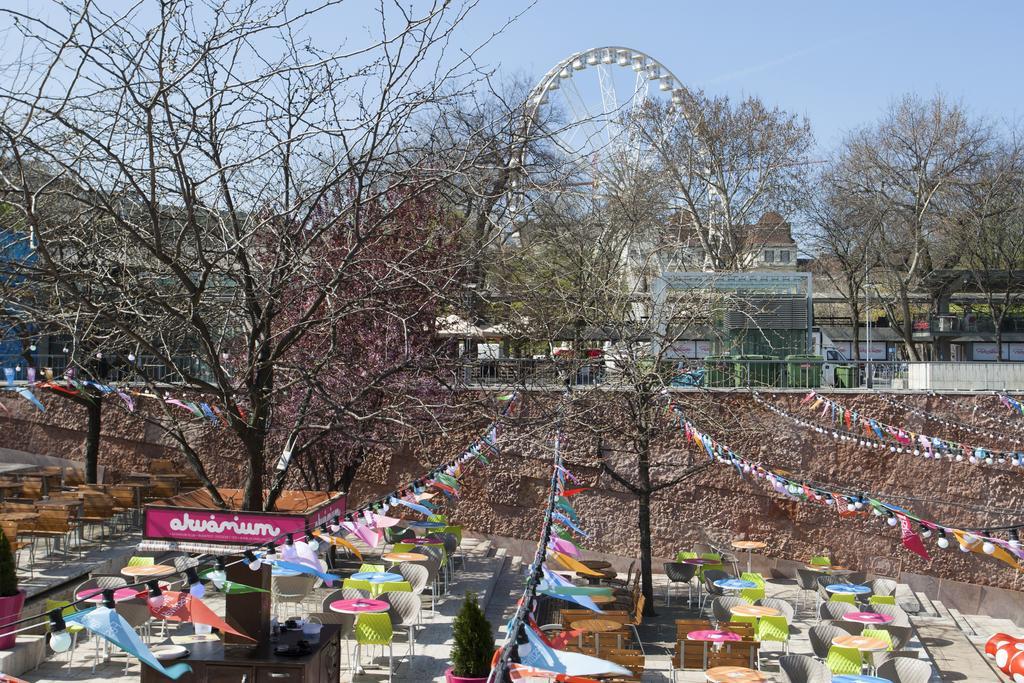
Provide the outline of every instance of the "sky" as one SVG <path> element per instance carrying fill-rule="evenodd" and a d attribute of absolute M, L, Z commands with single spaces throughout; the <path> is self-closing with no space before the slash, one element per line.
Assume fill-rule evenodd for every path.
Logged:
<path fill-rule="evenodd" d="M 669 67 L 687 86 L 730 96 L 755 95 L 770 104 L 809 118 L 822 149 L 838 143 L 846 132 L 877 119 L 888 104 L 904 93 L 914 92 L 926 97 L 940 91 L 966 105 L 973 113 L 1000 121 L 1024 122 L 1024 52 L 1021 28 L 1024 24 L 1024 3 L 1015 1 L 955 2 L 944 0 L 771 1 L 731 0 L 724 2 L 669 0 L 540 0 L 484 49 L 481 56 L 508 74 L 528 74 L 537 78 L 569 54 L 592 47 L 615 45 L 643 51 Z M 507 18 L 530 5 L 520 0 L 483 0 L 460 35 L 466 46 L 480 43 Z"/>
<path fill-rule="evenodd" d="M 1024 124 L 1024 51 L 1021 47 L 1024 3 L 1017 0 L 729 0 L 725 1 L 655 0 L 480 0 L 456 35 L 455 47 L 469 50 L 482 44 L 513 15 L 523 15 L 479 52 L 479 62 L 498 68 L 501 75 L 523 76 L 532 81 L 572 53 L 594 47 L 619 46 L 642 51 L 666 65 L 686 86 L 701 88 L 712 95 L 755 95 L 769 104 L 810 119 L 821 151 L 830 149 L 848 131 L 876 120 L 889 102 L 909 91 L 927 97 L 939 91 L 965 104 L 973 113 L 1001 122 Z M 346 0 L 337 11 L 303 27 L 323 47 L 363 44 L 378 25 L 376 0 Z M 53 7 L 39 0 L 0 0 L 0 5 L 49 19 Z M 437 0 L 386 0 L 422 12 Z M 135 0 L 102 0 L 102 7 L 111 11 L 137 5 Z M 141 0 L 141 14 L 156 14 L 157 0 Z M 0 54 L 8 57 L 16 41 L 0 41 Z M 293 7 L 318 4 L 313 0 L 294 0 Z M 10 35 L 0 24 L 0 37 Z"/>

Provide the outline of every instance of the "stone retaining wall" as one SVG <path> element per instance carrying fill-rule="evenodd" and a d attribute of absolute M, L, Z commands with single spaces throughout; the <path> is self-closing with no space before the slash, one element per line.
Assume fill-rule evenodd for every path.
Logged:
<path fill-rule="evenodd" d="M 738 392 L 679 392 L 674 396 L 706 425 L 705 429 L 743 455 L 820 482 L 857 487 L 949 525 L 980 526 L 1024 522 L 1024 468 L 988 468 L 963 463 L 937 462 L 912 455 L 859 447 L 796 426 L 758 406 L 749 394 Z M 898 531 L 873 518 L 840 520 L 832 508 L 791 502 L 769 493 L 764 484 L 739 477 L 734 468 L 718 465 L 655 496 L 652 507 L 654 554 L 664 557 L 707 537 L 723 541 L 740 534 L 769 541 L 769 557 L 801 559 L 827 549 L 842 564 L 892 576 L 903 572 L 1013 589 L 1020 588 L 1015 570 L 993 559 L 959 552 L 954 541 L 947 551 L 926 540 L 932 558 L 929 563 L 902 548 Z M 535 539 L 540 521 L 537 511 L 545 499 L 550 473 L 550 433 L 532 432 L 553 400 L 551 393 L 525 393 L 519 426 L 507 432 L 508 444 L 491 467 L 477 469 L 469 477 L 456 519 L 480 534 Z M 601 472 L 596 456 L 597 442 L 586 421 L 619 426 L 625 418 L 614 394 L 595 392 L 585 419 L 567 428 L 565 449 L 573 471 L 591 491 L 577 497 L 576 506 L 592 540 L 583 545 L 596 551 L 629 556 L 638 552 L 636 499 L 622 486 Z M 44 415 L 5 400 L 12 412 L 0 414 L 1 446 L 80 459 L 83 415 L 72 403 L 52 398 Z M 394 488 L 465 446 L 468 432 L 426 444 L 402 445 L 365 463 L 351 493 L 354 501 Z M 147 458 L 178 456 L 153 427 L 119 414 L 105 421 L 101 464 L 121 471 L 144 470 Z M 1014 420 L 994 396 L 951 396 L 955 403 L 920 395 L 901 395 L 898 399 L 923 409 L 1013 435 L 1024 435 L 1024 417 L 1021 430 L 994 422 L 990 416 Z M 837 393 L 836 399 L 869 415 L 950 438 L 1012 449 L 1011 442 L 942 425 L 908 414 L 871 394 Z M 240 460 L 226 431 L 207 430 L 203 456 L 217 484 L 237 484 Z M 685 445 L 676 432 L 656 443 L 655 462 L 680 465 L 706 457 Z M 781 393 L 764 397 L 787 409 L 817 420 L 799 405 L 801 394 Z M 634 456 L 614 450 L 629 446 L 614 439 L 614 431 L 602 441 L 607 457 L 624 466 Z"/>

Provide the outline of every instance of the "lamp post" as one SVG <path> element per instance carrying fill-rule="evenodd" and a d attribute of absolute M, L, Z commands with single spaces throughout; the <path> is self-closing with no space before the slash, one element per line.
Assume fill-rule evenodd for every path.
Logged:
<path fill-rule="evenodd" d="M 868 389 L 873 389 L 873 380 L 871 362 L 871 327 L 869 298 L 868 281 L 868 269 L 867 262 L 865 259 L 865 276 L 863 290 L 864 288 L 865 308 L 866 340 L 866 363 L 865 367 L 866 373 L 866 385 Z"/>

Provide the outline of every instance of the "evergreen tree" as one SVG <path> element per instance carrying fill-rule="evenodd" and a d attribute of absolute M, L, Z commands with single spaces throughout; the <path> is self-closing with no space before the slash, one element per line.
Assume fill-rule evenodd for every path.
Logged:
<path fill-rule="evenodd" d="M 481 610 L 473 593 L 467 593 L 462 607 L 453 624 L 454 643 L 451 656 L 453 674 L 462 677 L 484 677 L 488 675 L 495 647 L 492 627 Z"/>
<path fill-rule="evenodd" d="M 18 592 L 18 585 L 16 573 L 16 562 L 9 541 L 4 533 L 0 530 L 0 597 L 7 597 L 16 595 Z"/>

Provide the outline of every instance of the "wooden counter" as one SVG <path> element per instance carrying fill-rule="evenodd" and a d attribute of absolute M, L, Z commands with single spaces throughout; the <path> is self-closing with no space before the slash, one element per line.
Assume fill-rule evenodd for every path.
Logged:
<path fill-rule="evenodd" d="M 252 645 L 237 645 L 215 642 L 186 645 L 191 654 L 184 659 L 168 661 L 168 665 L 179 662 L 188 663 L 194 670 L 178 679 L 178 683 L 337 683 L 340 677 L 340 626 L 327 624 L 322 627 L 319 642 L 311 643 L 311 653 L 297 657 L 278 656 L 273 652 L 276 646 L 293 644 L 304 637 L 300 630 L 281 633 L 277 642 L 263 642 Z M 146 665 L 142 665 L 141 683 L 166 683 L 171 680 Z"/>

